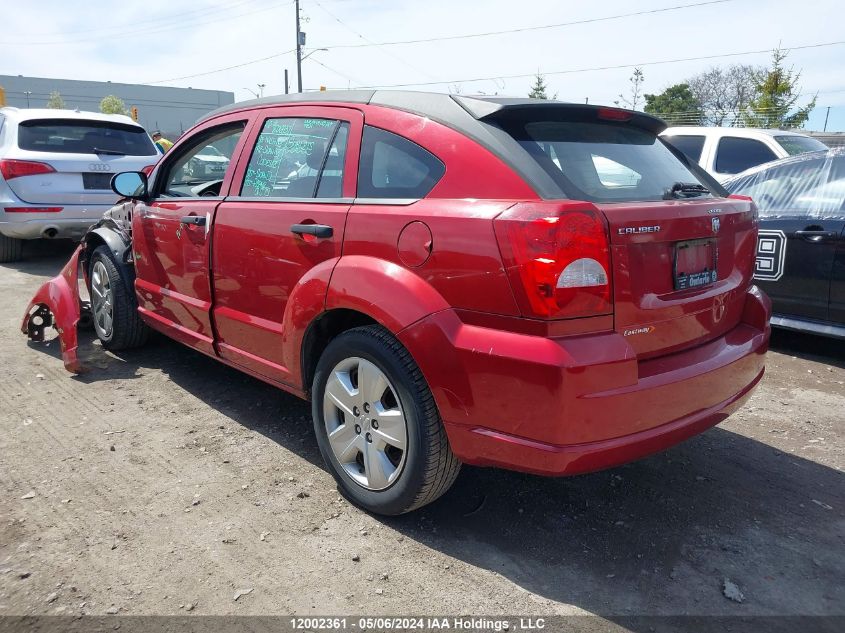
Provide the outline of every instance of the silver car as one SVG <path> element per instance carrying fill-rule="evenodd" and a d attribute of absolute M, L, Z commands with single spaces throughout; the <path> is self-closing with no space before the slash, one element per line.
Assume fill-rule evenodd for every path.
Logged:
<path fill-rule="evenodd" d="M 36 238 L 81 237 L 118 199 L 110 187 L 111 176 L 122 171 L 139 171 L 156 163 L 159 155 L 150 137 L 142 127 L 126 116 L 51 109 L 24 109 L 0 107 L 0 262 L 17 261 L 21 256 L 23 240 Z"/>

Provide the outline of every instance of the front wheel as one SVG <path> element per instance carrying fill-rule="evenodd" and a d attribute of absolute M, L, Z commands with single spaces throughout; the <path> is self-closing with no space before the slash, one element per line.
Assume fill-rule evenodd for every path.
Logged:
<path fill-rule="evenodd" d="M 451 450 L 432 395 L 418 367 L 405 348 L 381 326 L 368 326 L 350 330 L 340 335 L 330 343 L 319 360 L 313 383 L 312 412 L 319 448 L 342 493 L 355 504 L 378 514 L 397 515 L 416 509 L 435 500 L 449 489 L 459 472 L 460 463 Z"/>
<path fill-rule="evenodd" d="M 89 273 L 91 304 L 94 329 L 104 348 L 115 351 L 139 346 L 146 342 L 149 334 L 148 328 L 139 317 L 137 303 L 131 281 L 122 276 L 111 250 L 104 245 L 95 249 L 91 258 Z"/>

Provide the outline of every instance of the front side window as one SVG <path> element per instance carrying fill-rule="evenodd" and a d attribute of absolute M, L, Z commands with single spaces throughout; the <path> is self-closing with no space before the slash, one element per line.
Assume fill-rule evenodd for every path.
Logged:
<path fill-rule="evenodd" d="M 341 198 L 343 172 L 350 124 L 338 120 L 317 118 L 274 118 L 265 121 L 249 162 L 241 191 L 241 196 L 268 198 Z"/>
<path fill-rule="evenodd" d="M 694 163 L 698 163 L 701 157 L 705 141 L 704 135 L 674 135 L 672 136 L 664 136 L 663 139 L 678 150 L 682 152 L 688 159 Z"/>
<path fill-rule="evenodd" d="M 775 153 L 762 142 L 752 139 L 726 136 L 719 139 L 715 164 L 715 171 L 724 174 L 736 174 L 758 165 L 778 159 Z"/>
<path fill-rule="evenodd" d="M 25 120 L 18 125 L 18 145 L 20 149 L 29 151 L 59 153 L 103 154 L 137 156 L 155 156 L 158 152 L 144 129 L 136 125 L 122 124 L 109 121 L 95 121 L 51 119 Z"/>
<path fill-rule="evenodd" d="M 788 216 L 821 218 L 834 216 L 841 217 L 845 208 L 845 157 L 832 157 L 815 155 L 801 156 L 802 160 L 796 160 L 748 175 L 727 186 L 731 192 L 752 197 L 757 205 L 761 216 L 766 217 Z"/>
<path fill-rule="evenodd" d="M 167 197 L 184 197 L 215 196 L 220 194 L 220 188 L 227 173 L 233 164 L 232 157 L 245 127 L 245 122 L 236 122 L 199 133 L 188 146 L 179 148 L 178 153 L 173 155 L 168 154 L 168 161 L 163 168 L 159 195 Z"/>
<path fill-rule="evenodd" d="M 676 182 L 698 184 L 699 180 L 675 154 L 653 133 L 644 129 L 624 124 L 558 120 L 518 120 L 511 123 L 504 128 L 526 151 L 530 158 L 552 177 L 567 198 L 603 202 L 661 200 Z"/>
<path fill-rule="evenodd" d="M 445 172 L 445 166 L 438 158 L 417 144 L 405 138 L 382 129 L 369 126 L 364 126 L 358 182 L 358 197 L 365 198 L 422 199 L 429 193 Z"/>

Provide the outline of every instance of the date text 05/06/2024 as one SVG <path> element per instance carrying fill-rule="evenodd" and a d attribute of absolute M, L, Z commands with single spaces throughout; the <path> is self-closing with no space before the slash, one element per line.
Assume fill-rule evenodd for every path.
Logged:
<path fill-rule="evenodd" d="M 309 616 L 290 618 L 291 629 L 312 631 L 319 630 L 336 631 L 357 630 L 404 631 L 423 631 L 442 630 L 471 631 L 475 633 L 497 633 L 516 630 L 541 630 L 545 628 L 545 620 L 541 618 L 522 617 L 511 619 L 500 619 L 477 617 L 364 617 L 358 618 Z"/>

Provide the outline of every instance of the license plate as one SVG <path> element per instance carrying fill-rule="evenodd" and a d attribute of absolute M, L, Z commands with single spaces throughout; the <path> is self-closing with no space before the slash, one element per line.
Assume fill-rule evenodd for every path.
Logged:
<path fill-rule="evenodd" d="M 674 267 L 674 290 L 683 290 L 704 287 L 717 281 L 717 259 L 718 250 L 714 239 L 705 239 L 680 242 L 675 245 Z"/>
<path fill-rule="evenodd" d="M 110 173 L 105 174 L 97 173 L 83 173 L 82 176 L 84 189 L 89 190 L 110 190 L 111 188 L 110 184 L 112 176 Z"/>

